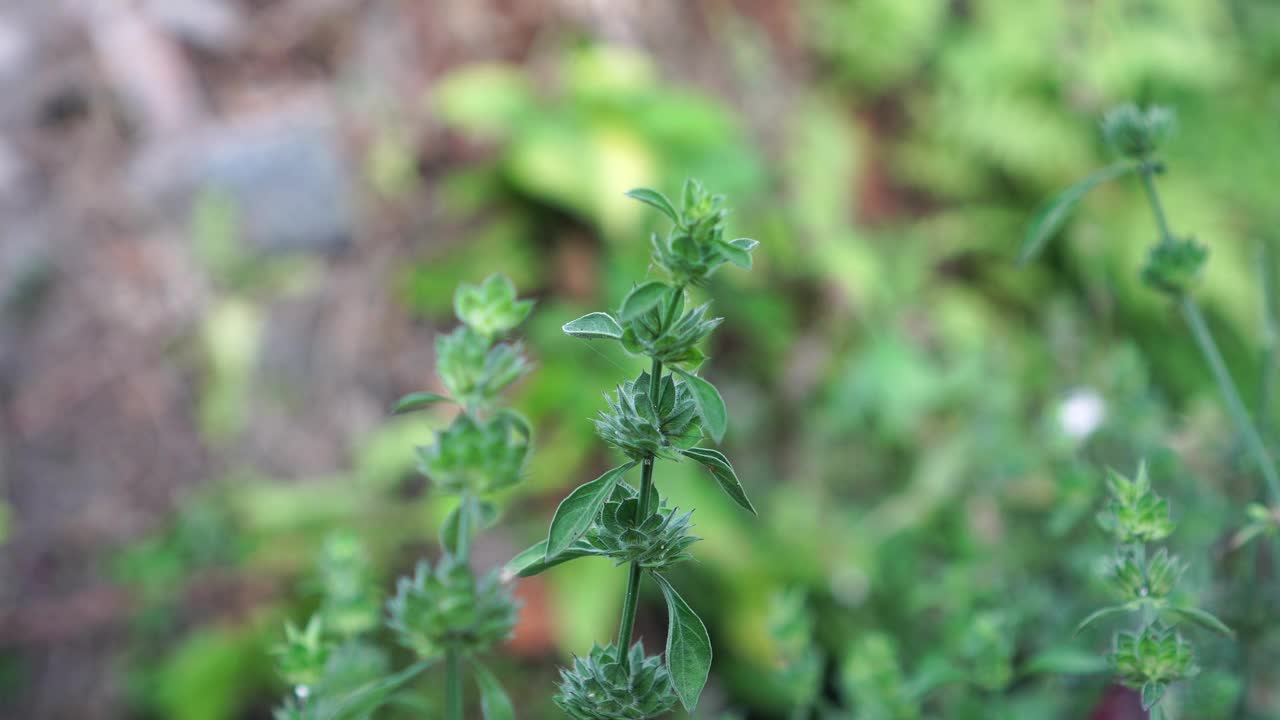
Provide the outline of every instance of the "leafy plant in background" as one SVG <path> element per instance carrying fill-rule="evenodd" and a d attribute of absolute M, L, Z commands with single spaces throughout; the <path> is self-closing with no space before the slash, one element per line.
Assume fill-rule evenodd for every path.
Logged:
<path fill-rule="evenodd" d="M 627 456 L 627 461 L 573 491 L 557 508 L 546 539 L 517 556 L 508 567 L 517 574 L 526 577 L 580 556 L 602 556 L 631 567 L 616 643 L 594 648 L 563 671 L 555 703 L 578 720 L 644 719 L 664 714 L 678 699 L 688 711 L 695 708 L 711 667 L 712 646 L 703 622 L 662 573 L 690 556 L 686 549 L 698 539 L 689 534 L 691 513 L 667 506 L 654 484 L 656 461 L 691 460 L 704 466 L 729 497 L 747 511 L 755 512 L 727 458 L 716 450 L 699 446 L 705 432 L 718 441 L 726 433 L 727 411 L 718 389 L 694 373 L 706 357 L 698 346 L 720 323 L 720 318 L 708 317 L 708 304 L 685 308 L 690 287 L 704 285 L 725 262 L 749 269 L 755 240 L 724 238 L 727 211 L 721 196 L 708 193 L 699 181 L 686 181 L 680 209 L 661 193 L 648 189 L 634 189 L 628 195 L 661 211 L 674 225 L 664 236 L 652 236 L 652 263 L 669 275 L 669 281 L 648 281 L 635 286 L 623 300 L 616 314 L 594 312 L 565 324 L 563 330 L 576 338 L 617 340 L 629 353 L 651 358 L 650 370 L 619 386 L 594 424 L 601 439 Z M 641 583 L 644 577 L 652 577 L 666 599 L 669 621 L 665 657 L 646 656 L 641 641 L 632 642 Z M 642 473 L 638 489 L 621 481 L 638 464 Z"/>
<path fill-rule="evenodd" d="M 1179 603 L 1176 594 L 1179 579 L 1187 568 L 1182 561 L 1162 547 L 1149 554 L 1150 544 L 1166 539 L 1174 529 L 1168 501 L 1153 492 L 1144 463 L 1133 480 L 1111 471 L 1108 483 L 1110 500 L 1098 517 L 1099 523 L 1116 541 L 1115 553 L 1108 564 L 1107 581 L 1120 603 L 1097 610 L 1086 617 L 1077 628 L 1078 632 L 1106 618 L 1128 614 L 1135 618 L 1134 630 L 1117 632 L 1113 637 L 1113 648 L 1108 660 L 1121 683 L 1140 691 L 1142 706 L 1155 719 L 1168 717 L 1163 701 L 1170 684 L 1192 678 L 1198 671 L 1193 646 L 1175 629 L 1180 622 L 1189 622 L 1229 636 L 1233 633 L 1216 616 L 1193 605 Z"/>
<path fill-rule="evenodd" d="M 1139 177 L 1157 229 L 1157 242 L 1150 247 L 1140 277 L 1146 286 L 1164 294 L 1175 303 L 1210 370 L 1235 429 L 1262 479 L 1262 490 L 1275 506 L 1280 506 L 1280 478 L 1267 443 L 1244 402 L 1215 339 L 1192 292 L 1209 255 L 1207 248 L 1188 236 L 1178 236 L 1172 230 L 1155 181 L 1167 169 L 1158 152 L 1173 130 L 1175 118 L 1171 110 L 1156 106 L 1143 109 L 1129 103 L 1110 110 L 1101 122 L 1105 140 L 1124 159 L 1091 175 L 1061 194 L 1042 211 L 1025 236 L 1019 260 L 1027 262 L 1041 251 L 1086 193 L 1104 182 L 1134 174 Z M 1144 581 L 1152 577 L 1171 582 L 1181 571 L 1165 553 L 1147 563 L 1137 544 L 1160 539 L 1168 534 L 1167 505 L 1152 496 L 1143 471 L 1133 482 L 1112 476 L 1112 507 L 1104 517 L 1109 530 L 1122 542 L 1125 567 L 1117 571 Z M 1151 620 L 1152 600 L 1101 610 L 1102 615 L 1126 609 L 1141 610 L 1145 619 L 1138 633 L 1118 636 L 1114 657 L 1123 681 L 1142 689 L 1144 707 L 1157 707 L 1167 682 L 1189 675 L 1190 651 L 1179 637 Z M 1233 536 L 1233 550 L 1257 536 L 1275 536 L 1276 512 L 1257 502 L 1247 508 L 1247 524 Z M 1204 611 L 1183 608 L 1166 611 L 1225 631 L 1225 626 Z M 1141 536 L 1135 534 L 1133 521 L 1147 524 Z M 1142 662 L 1163 663 L 1158 672 Z M 1154 589 L 1145 582 L 1137 588 L 1151 593 Z M 1273 298 L 1264 298 L 1269 308 Z M 1247 643 L 1257 642 L 1251 634 Z"/>
<path fill-rule="evenodd" d="M 331 682 L 334 666 L 344 667 L 360 656 L 377 657 L 380 670 L 386 656 L 352 643 L 378 626 L 378 601 L 356 549 L 336 544 L 323 565 L 326 592 L 321 611 L 302 629 L 287 625 L 285 642 L 276 649 L 281 673 L 296 692 L 277 713 L 278 720 L 364 718 L 412 677 L 442 658 L 446 664 L 445 718 L 463 720 L 465 713 L 464 665 L 468 663 L 479 687 L 482 712 L 486 720 L 507 720 L 514 717 L 512 705 L 501 685 L 478 656 L 508 637 L 515 626 L 518 606 L 496 571 L 478 577 L 469 565 L 472 536 L 495 521 L 497 507 L 484 497 L 520 482 L 532 435 L 528 423 L 511 409 L 498 405 L 501 392 L 529 370 L 520 345 L 500 340 L 528 317 L 533 302 L 517 300 L 514 286 L 504 276 L 494 275 L 478 286 L 461 284 L 454 297 L 454 311 L 463 324 L 437 340 L 437 371 L 448 394 L 413 392 L 396 402 L 393 413 L 413 412 L 447 401 L 462 407 L 448 427 L 435 433 L 435 443 L 418 448 L 419 468 L 441 491 L 459 498 L 442 527 L 439 541 L 444 553 L 434 566 L 421 560 L 412 576 L 399 579 L 396 594 L 388 603 L 388 625 L 400 643 L 417 657 L 417 662 L 399 673 L 359 684 Z"/>

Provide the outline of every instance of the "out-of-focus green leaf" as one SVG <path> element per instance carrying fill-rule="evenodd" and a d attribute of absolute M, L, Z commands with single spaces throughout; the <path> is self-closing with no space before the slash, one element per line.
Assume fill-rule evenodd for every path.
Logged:
<path fill-rule="evenodd" d="M 1099 170 L 1062 192 L 1038 213 L 1024 236 L 1018 257 L 1019 264 L 1026 264 L 1036 257 L 1063 225 L 1071 212 L 1085 195 L 1100 184 L 1120 177 L 1135 170 L 1135 164 L 1128 162 L 1120 162 Z"/>

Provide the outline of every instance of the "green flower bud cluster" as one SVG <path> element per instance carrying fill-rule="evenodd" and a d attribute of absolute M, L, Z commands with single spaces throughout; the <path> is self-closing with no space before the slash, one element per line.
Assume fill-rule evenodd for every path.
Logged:
<path fill-rule="evenodd" d="M 692 512 L 678 514 L 678 509 L 668 508 L 664 499 L 655 504 L 651 495 L 650 506 L 641 514 L 638 493 L 630 485 L 620 484 L 603 507 L 600 519 L 588 530 L 583 539 L 598 554 L 613 559 L 616 565 L 633 562 L 648 570 L 660 571 L 692 557 L 686 550 L 700 539 L 689 534 Z"/>
<path fill-rule="evenodd" d="M 1152 246 L 1149 251 L 1146 262 L 1141 271 L 1141 278 L 1146 285 L 1154 289 L 1176 296 L 1183 294 L 1192 289 L 1198 280 L 1209 255 L 1207 247 L 1189 238 L 1169 238 Z"/>
<path fill-rule="evenodd" d="M 594 646 L 587 657 L 575 657 L 572 668 L 560 670 L 561 680 L 554 701 L 562 710 L 576 720 L 644 720 L 662 715 L 671 709 L 677 699 L 667 670 L 660 656 L 645 656 L 641 642 L 633 644 L 626 656 L 622 656 L 616 644 L 605 648 Z"/>
<path fill-rule="evenodd" d="M 623 322 L 622 346 L 631 354 L 654 358 L 668 364 L 681 364 L 693 369 L 703 362 L 705 356 L 696 346 L 724 320 L 717 317 L 708 318 L 709 303 L 705 303 L 685 312 L 685 293 L 678 287 L 665 288 L 662 301 L 649 310 Z M 650 283 L 637 289 L 641 290 L 658 283 Z"/>
<path fill-rule="evenodd" d="M 327 538 L 323 546 L 319 563 L 319 573 L 324 591 L 324 599 L 319 610 L 326 627 L 341 637 L 348 638 L 368 632 L 376 628 L 381 622 L 382 595 L 372 575 L 366 548 L 356 537 L 348 533 L 338 533 Z"/>
<path fill-rule="evenodd" d="M 1167 538 L 1173 531 L 1168 502 L 1154 493 L 1144 465 L 1140 465 L 1133 480 L 1112 471 L 1107 484 L 1111 499 L 1098 517 L 1100 525 L 1117 540 L 1118 546 L 1105 578 L 1122 603 L 1097 610 L 1079 624 L 1077 632 L 1105 618 L 1122 614 L 1138 617 L 1138 630 L 1117 633 L 1113 638 L 1113 651 L 1107 656 L 1120 682 L 1141 691 L 1144 710 L 1149 710 L 1159 702 L 1170 683 L 1191 677 L 1196 672 L 1193 647 L 1174 627 L 1184 621 L 1227 635 L 1232 633 L 1218 618 L 1203 609 L 1175 602 L 1179 582 L 1186 569 L 1185 564 L 1162 547 L 1149 555 L 1147 544 Z"/>
<path fill-rule="evenodd" d="M 748 270 L 751 266 L 751 253 L 757 245 L 756 241 L 744 238 L 724 240 L 725 224 L 729 211 L 723 207 L 725 196 L 708 193 L 700 181 L 690 179 L 684 184 L 681 209 L 677 210 L 670 200 L 660 193 L 646 188 L 630 191 L 628 195 L 652 206 L 664 213 L 674 224 L 665 236 L 653 235 L 651 240 L 653 263 L 669 273 L 678 286 L 705 284 L 711 275 L 720 265 L 731 263 Z"/>
<path fill-rule="evenodd" d="M 657 403 L 650 398 L 651 376 L 643 371 L 636 380 L 625 382 L 618 387 L 614 397 L 605 396 L 610 407 L 600 413 L 594 422 L 599 436 L 607 443 L 617 448 L 635 461 L 657 456 L 675 459 L 677 450 L 692 448 L 702 437 L 702 429 L 696 402 L 685 382 L 676 383 L 671 374 L 666 375 L 659 385 L 660 391 Z"/>
<path fill-rule="evenodd" d="M 1196 675 L 1200 669 L 1196 665 L 1192 646 L 1177 632 L 1158 623 L 1152 623 L 1138 632 L 1118 632 L 1114 639 L 1114 647 L 1109 657 L 1119 679 L 1124 685 L 1141 691 L 1142 701 L 1145 709 L 1149 709 L 1159 701 L 1170 683 L 1188 679 Z"/>
<path fill-rule="evenodd" d="M 322 619 L 318 616 L 313 616 L 302 631 L 289 621 L 285 626 L 285 639 L 271 648 L 270 652 L 275 657 L 278 674 L 288 683 L 293 686 L 307 687 L 316 684 L 322 677 L 332 649 L 330 644 L 324 639 Z"/>
<path fill-rule="evenodd" d="M 1121 544 L 1147 543 L 1164 539 L 1172 533 L 1175 524 L 1171 521 L 1168 501 L 1153 493 L 1144 465 L 1140 465 L 1137 474 L 1132 480 L 1113 470 L 1109 471 L 1107 483 L 1110 499 L 1097 517 L 1100 526 L 1110 534 Z"/>
<path fill-rule="evenodd" d="M 436 658 L 451 649 L 466 653 L 481 652 L 509 638 L 516 621 L 518 606 L 507 587 L 499 582 L 496 571 L 477 578 L 467 563 L 459 558 L 445 556 L 433 570 L 426 560 L 420 561 L 413 578 L 401 577 L 397 584 L 397 593 L 388 604 L 390 618 L 389 625 L 396 633 L 400 642 L 423 659 Z"/>
<path fill-rule="evenodd" d="M 437 432 L 434 445 L 418 447 L 419 469 L 443 492 L 454 494 L 485 494 L 506 488 L 519 482 L 529 450 L 529 434 L 527 425 L 510 411 L 499 413 L 487 419 L 478 419 L 466 413 L 459 414 L 447 429 Z"/>
<path fill-rule="evenodd" d="M 1131 103 L 1116 107 L 1106 113 L 1102 122 L 1103 135 L 1109 145 L 1124 156 L 1134 159 L 1143 160 L 1158 149 L 1173 131 L 1175 123 L 1174 113 L 1166 107 L 1152 106 L 1144 110 Z"/>

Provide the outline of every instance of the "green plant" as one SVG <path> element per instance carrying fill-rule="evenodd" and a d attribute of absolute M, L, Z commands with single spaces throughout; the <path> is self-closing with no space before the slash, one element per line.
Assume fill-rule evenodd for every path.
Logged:
<path fill-rule="evenodd" d="M 755 240 L 724 238 L 727 211 L 720 196 L 708 193 L 698 181 L 686 181 L 680 209 L 658 191 L 636 188 L 627 195 L 658 210 L 674 223 L 666 235 L 652 235 L 652 263 L 669 275 L 669 281 L 650 280 L 634 286 L 614 313 L 594 312 L 563 325 L 564 332 L 577 338 L 617 340 L 628 352 L 650 358 L 650 370 L 620 385 L 595 422 L 599 437 L 626 456 L 627 461 L 573 491 L 558 507 L 545 540 L 523 552 L 508 565 L 511 572 L 526 577 L 580 556 L 602 556 L 631 567 L 616 643 L 576 659 L 572 667 L 564 670 L 555 703 L 578 720 L 609 718 L 639 720 L 664 714 L 678 699 L 688 711 L 695 708 L 711 667 L 712 646 L 703 622 L 662 573 L 690 556 L 686 549 L 697 539 L 690 535 L 689 514 L 667 507 L 654 484 L 655 462 L 691 460 L 704 466 L 727 494 L 744 509 L 755 512 L 727 458 L 716 450 L 698 446 L 705 433 L 718 441 L 724 436 L 728 419 L 723 399 L 714 385 L 694 373 L 706 357 L 699 345 L 721 321 L 708 315 L 708 304 L 685 308 L 690 288 L 705 285 L 720 266 L 729 263 L 749 269 Z M 666 599 L 669 621 L 665 657 L 646 657 L 641 642 L 632 640 L 642 578 L 652 577 Z M 621 481 L 638 464 L 642 473 L 638 489 Z"/>
<path fill-rule="evenodd" d="M 454 310 L 463 325 L 437 340 L 437 371 L 449 395 L 420 391 L 402 397 L 391 410 L 395 413 L 409 413 L 450 401 L 462 408 L 447 427 L 436 432 L 433 445 L 418 447 L 419 468 L 441 492 L 459 497 L 442 526 L 439 539 L 443 552 L 435 566 L 423 559 L 411 577 L 401 577 L 387 606 L 387 624 L 399 643 L 414 654 L 418 662 L 394 675 L 385 676 L 386 654 L 361 640 L 379 625 L 379 595 L 369 576 L 365 552 L 351 540 L 330 541 L 321 567 L 325 593 L 320 612 L 302 630 L 287 625 L 285 641 L 275 651 L 282 676 L 295 688 L 294 694 L 277 713 L 278 720 L 337 720 L 365 718 L 404 684 L 437 660 L 445 663 L 445 719 L 462 720 L 465 713 L 464 664 L 469 665 L 478 685 L 485 720 L 507 720 L 514 717 L 512 705 L 501 685 L 478 657 L 511 635 L 519 607 L 496 570 L 477 576 L 469 562 L 473 535 L 496 522 L 498 511 L 486 496 L 520 482 L 532 435 L 526 420 L 498 403 L 501 392 L 529 370 L 520 345 L 500 340 L 528 317 L 533 302 L 517 300 L 514 286 L 504 277 L 496 274 L 477 286 L 462 284 L 454 295 Z M 361 676 L 362 682 L 332 682 L 333 667 L 358 661 L 362 657 L 376 660 L 364 664 L 376 670 Z"/>
<path fill-rule="evenodd" d="M 1132 174 L 1139 176 L 1158 231 L 1156 243 L 1151 246 L 1140 275 L 1147 286 L 1164 294 L 1175 302 L 1213 375 L 1228 413 L 1262 477 L 1264 488 L 1274 505 L 1280 505 L 1280 476 L 1266 443 L 1253 421 L 1192 292 L 1208 257 L 1208 249 L 1188 236 L 1177 236 L 1171 228 L 1154 179 L 1167 169 L 1158 152 L 1173 132 L 1175 118 L 1171 110 L 1157 106 L 1141 109 L 1131 103 L 1109 110 L 1101 123 L 1106 142 L 1124 159 L 1091 175 L 1065 191 L 1046 206 L 1027 230 L 1019 257 L 1024 263 L 1034 258 L 1062 226 L 1074 208 L 1088 192 L 1102 183 Z"/>
<path fill-rule="evenodd" d="M 1151 712 L 1153 718 L 1167 717 L 1162 701 L 1170 684 L 1191 678 L 1198 672 L 1193 647 L 1175 628 L 1179 623 L 1189 622 L 1231 637 L 1232 631 L 1211 613 L 1179 600 L 1178 581 L 1186 569 L 1185 563 L 1162 547 L 1149 554 L 1150 544 L 1165 540 L 1174 529 L 1168 501 L 1154 493 L 1143 463 L 1132 480 L 1112 470 L 1108 481 L 1109 501 L 1098 517 L 1098 522 L 1116 541 L 1115 553 L 1107 564 L 1106 579 L 1119 603 L 1096 610 L 1078 625 L 1077 633 L 1099 621 L 1113 616 L 1128 615 L 1136 618 L 1134 629 L 1113 634 L 1113 649 L 1108 658 L 1119 682 L 1140 691 L 1143 709 Z"/>

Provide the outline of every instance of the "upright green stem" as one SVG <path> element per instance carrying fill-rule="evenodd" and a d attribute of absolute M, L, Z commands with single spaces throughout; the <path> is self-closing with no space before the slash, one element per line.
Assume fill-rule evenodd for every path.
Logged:
<path fill-rule="evenodd" d="M 617 643 L 621 661 L 625 666 L 628 662 L 627 651 L 631 643 L 638 608 L 639 590 L 643 569 L 638 562 L 632 562 L 621 618 Z M 648 507 L 653 490 L 653 473 L 655 458 L 651 456 L 642 461 L 642 469 L 638 508 L 641 513 Z M 663 370 L 663 363 L 654 358 L 651 369 L 649 396 L 652 402 L 658 403 L 661 385 L 660 381 Z"/>
<path fill-rule="evenodd" d="M 463 683 L 461 664 L 461 656 L 459 650 L 451 649 L 446 652 L 446 720 L 464 720 Z"/>
<path fill-rule="evenodd" d="M 1163 206 L 1154 183 L 1154 176 L 1155 168 L 1151 160 L 1144 160 L 1140 167 L 1140 174 L 1146 194 L 1156 220 L 1162 242 L 1170 242 L 1173 238 Z"/>
<path fill-rule="evenodd" d="M 1177 299 L 1185 320 L 1210 368 L 1231 417 L 1262 474 L 1273 503 L 1280 504 L 1280 478 L 1265 443 L 1251 417 L 1228 370 L 1215 340 L 1204 319 L 1198 304 L 1190 295 L 1180 294 Z M 1161 242 L 1166 243 L 1174 241 L 1154 180 L 1155 168 L 1152 161 L 1144 160 L 1140 167 L 1140 174 L 1147 197 L 1161 235 Z"/>
<path fill-rule="evenodd" d="M 1273 503 L 1280 504 L 1280 478 L 1263 439 L 1256 428 L 1228 370 L 1216 343 L 1204 319 L 1198 304 L 1189 295 L 1181 295 L 1178 300 L 1185 319 L 1210 367 L 1231 417 L 1245 441 L 1265 481 Z"/>

